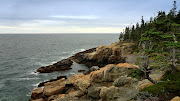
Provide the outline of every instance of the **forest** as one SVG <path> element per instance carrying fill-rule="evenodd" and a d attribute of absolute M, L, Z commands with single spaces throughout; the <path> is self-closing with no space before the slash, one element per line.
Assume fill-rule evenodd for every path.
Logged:
<path fill-rule="evenodd" d="M 156 17 L 150 17 L 150 21 L 145 21 L 142 15 L 141 22 L 131 26 L 126 27 L 124 31 L 122 32 L 121 32 L 119 37 L 120 43 L 127 42 L 134 43 L 136 44 L 132 47 L 133 49 L 132 53 L 135 54 L 140 54 L 144 56 L 146 58 L 137 58 L 138 62 L 136 63 L 141 67 L 140 70 L 136 70 L 132 76 L 131 74 L 132 77 L 139 78 L 143 75 L 145 75 L 145 78 L 155 84 L 155 85 L 144 88 L 141 92 L 146 92 L 150 93 L 157 97 L 163 101 L 166 100 L 171 97 L 171 98 L 175 95 L 180 95 L 180 77 L 179 73 L 180 61 L 180 9 L 179 11 L 177 10 L 176 1 L 173 1 L 173 6 L 168 13 L 164 11 L 160 11 L 158 12 Z M 149 73 L 151 72 L 152 68 L 155 68 L 162 69 L 166 67 L 168 67 L 170 70 L 166 72 L 166 73 L 163 79 L 161 81 L 163 82 L 157 82 L 149 77 Z"/>
<path fill-rule="evenodd" d="M 170 66 L 171 65 L 175 66 L 180 63 L 177 62 L 180 60 L 180 51 L 179 53 L 180 45 L 180 9 L 178 12 L 177 10 L 176 1 L 174 1 L 173 6 L 173 7 L 169 12 L 167 15 L 165 11 L 159 11 L 156 17 L 150 17 L 150 20 L 145 22 L 142 16 L 140 25 L 137 21 L 137 24 L 135 25 L 130 26 L 126 27 L 124 31 L 120 33 L 119 40 L 125 42 L 132 42 L 136 44 L 134 47 L 134 51 L 132 52 L 144 52 L 146 56 L 150 56 L 154 53 L 158 54 L 156 53 L 162 54 L 169 57 L 168 58 L 167 60 Z"/>

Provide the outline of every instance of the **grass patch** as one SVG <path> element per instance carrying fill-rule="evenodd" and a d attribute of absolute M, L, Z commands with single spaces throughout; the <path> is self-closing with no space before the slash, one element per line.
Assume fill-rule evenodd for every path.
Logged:
<path fill-rule="evenodd" d="M 139 69 L 132 69 L 129 75 L 127 76 L 135 78 L 139 80 L 143 78 L 144 76 L 144 72 L 143 72 Z"/>

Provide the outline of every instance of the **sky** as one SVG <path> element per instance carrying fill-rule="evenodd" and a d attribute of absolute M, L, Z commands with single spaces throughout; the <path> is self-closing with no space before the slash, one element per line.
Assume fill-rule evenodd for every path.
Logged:
<path fill-rule="evenodd" d="M 19 33 L 17 34 L 24 33 L 121 33 L 126 26 L 133 26 L 131 25 L 140 22 L 142 15 L 147 22 L 151 17 L 156 16 L 158 11 L 166 11 L 167 14 L 173 6 L 173 0 L 0 0 L 0 34 L 9 33 Z M 177 2 L 177 9 L 180 10 L 180 0 L 176 0 Z"/>

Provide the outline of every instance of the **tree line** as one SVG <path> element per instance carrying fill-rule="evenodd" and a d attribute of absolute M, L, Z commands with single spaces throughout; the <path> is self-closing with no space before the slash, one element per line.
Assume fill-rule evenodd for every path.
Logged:
<path fill-rule="evenodd" d="M 162 54 L 166 52 L 166 54 L 167 52 L 169 57 L 168 62 L 173 71 L 174 71 L 178 70 L 175 68 L 177 64 L 177 63 L 180 59 L 180 51 L 179 53 L 180 47 L 180 10 L 177 12 L 176 0 L 175 2 L 174 0 L 173 7 L 169 12 L 167 15 L 165 11 L 159 11 L 156 17 L 150 17 L 150 20 L 146 22 L 144 20 L 143 16 L 142 16 L 140 25 L 137 21 L 137 24 L 129 27 L 126 27 L 120 34 L 119 38 L 120 42 L 132 42 L 136 44 L 136 48 L 141 52 L 143 51 L 147 57 L 148 55 L 152 53 L 158 53 Z M 144 66 L 145 69 L 147 69 L 147 66 Z M 147 72 L 149 71 L 144 71 Z"/>

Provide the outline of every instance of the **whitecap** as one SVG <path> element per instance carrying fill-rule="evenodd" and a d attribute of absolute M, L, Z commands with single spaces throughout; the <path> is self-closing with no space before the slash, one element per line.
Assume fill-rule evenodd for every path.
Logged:
<path fill-rule="evenodd" d="M 31 97 L 31 93 L 29 93 L 25 95 L 29 97 L 30 95 Z"/>
<path fill-rule="evenodd" d="M 85 49 L 80 49 L 80 51 L 85 51 Z"/>
<path fill-rule="evenodd" d="M 57 63 L 55 62 L 57 61 L 53 61 L 53 62 L 50 63 L 52 64 Z"/>
<path fill-rule="evenodd" d="M 40 84 L 38 83 L 36 84 L 32 84 L 33 87 L 36 87 Z"/>
<path fill-rule="evenodd" d="M 28 74 L 32 75 L 38 75 L 40 73 L 38 72 L 33 71 Z"/>
<path fill-rule="evenodd" d="M 18 81 L 27 80 L 31 80 L 39 79 L 41 78 L 17 78 L 13 80 Z"/>
<path fill-rule="evenodd" d="M 65 59 L 67 57 L 61 57 L 61 59 Z"/>

